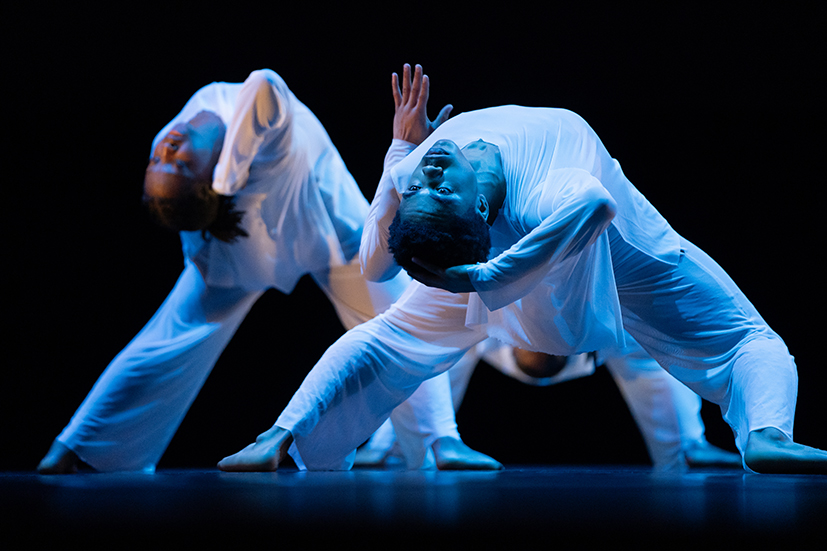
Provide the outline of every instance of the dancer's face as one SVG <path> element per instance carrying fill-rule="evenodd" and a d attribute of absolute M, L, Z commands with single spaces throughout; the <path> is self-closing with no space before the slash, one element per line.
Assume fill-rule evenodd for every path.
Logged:
<path fill-rule="evenodd" d="M 427 151 L 411 176 L 406 188 L 402 194 L 399 211 L 401 216 L 410 219 L 417 219 L 425 222 L 442 218 L 446 213 L 463 214 L 470 208 L 475 207 L 487 215 L 485 199 L 478 193 L 476 175 L 474 169 L 457 144 L 449 140 L 439 140 Z"/>
<path fill-rule="evenodd" d="M 217 162 L 224 135 L 224 125 L 216 115 L 208 112 L 201 112 L 189 122 L 176 124 L 156 146 L 149 161 L 145 174 L 144 193 L 149 196 L 168 198 L 190 191 L 193 186 L 211 183 L 213 170 Z"/>

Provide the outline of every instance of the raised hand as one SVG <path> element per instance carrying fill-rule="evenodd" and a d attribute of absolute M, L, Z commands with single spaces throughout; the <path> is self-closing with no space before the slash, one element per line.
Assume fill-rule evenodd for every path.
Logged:
<path fill-rule="evenodd" d="M 407 141 L 418 145 L 449 117 L 452 108 L 450 104 L 443 107 L 434 121 L 430 121 L 427 116 L 427 105 L 429 94 L 429 77 L 423 74 L 421 65 L 415 65 L 413 78 L 411 78 L 411 67 L 408 63 L 403 66 L 402 85 L 400 89 L 399 77 L 396 73 L 392 73 L 392 90 L 395 107 L 395 111 L 393 123 L 393 138 Z"/>

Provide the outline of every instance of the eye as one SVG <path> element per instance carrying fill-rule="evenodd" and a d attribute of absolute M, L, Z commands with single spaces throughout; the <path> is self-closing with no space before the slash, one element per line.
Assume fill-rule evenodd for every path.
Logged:
<path fill-rule="evenodd" d="M 176 160 L 175 163 L 177 167 L 182 169 L 187 167 L 187 165 L 185 161 L 181 160 Z"/>
<path fill-rule="evenodd" d="M 408 186 L 408 191 L 418 191 L 420 188 L 420 186 L 416 184 L 412 184 Z"/>
<path fill-rule="evenodd" d="M 439 187 L 436 191 L 440 194 L 451 194 L 452 192 L 453 191 L 449 188 L 445 187 Z"/>

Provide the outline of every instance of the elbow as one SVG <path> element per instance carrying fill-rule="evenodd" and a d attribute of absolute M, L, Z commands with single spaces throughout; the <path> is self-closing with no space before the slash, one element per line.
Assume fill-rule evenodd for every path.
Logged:
<path fill-rule="evenodd" d="M 608 226 L 617 214 L 617 203 L 608 195 L 596 201 L 595 210 L 595 217 L 603 226 Z"/>
<path fill-rule="evenodd" d="M 588 212 L 578 232 L 575 242 L 582 243 L 582 246 L 590 245 L 609 227 L 617 212 L 617 205 L 613 198 L 604 190 L 598 190 L 590 195 L 588 202 Z"/>
<path fill-rule="evenodd" d="M 370 265 L 360 261 L 361 274 L 366 281 L 375 282 L 379 282 L 381 275 L 376 272 L 376 271 L 371 269 Z"/>
<path fill-rule="evenodd" d="M 394 264 L 383 270 L 381 269 L 376 269 L 363 263 L 361 266 L 361 271 L 362 275 L 366 281 L 380 283 L 388 281 L 394 278 L 399 273 L 399 268 Z"/>
<path fill-rule="evenodd" d="M 392 279 L 397 275 L 400 269 L 393 260 L 392 256 L 389 258 L 379 258 L 375 255 L 368 255 L 361 252 L 359 257 L 361 273 L 364 279 L 368 281 L 381 283 Z"/>
<path fill-rule="evenodd" d="M 249 87 L 254 98 L 254 108 L 252 112 L 252 119 L 255 133 L 259 135 L 270 129 L 280 127 L 286 123 L 288 111 L 287 100 L 287 88 L 283 81 L 275 72 L 266 69 L 252 72 L 245 83 L 245 87 Z"/>
<path fill-rule="evenodd" d="M 586 202 L 589 206 L 590 214 L 590 218 L 595 226 L 606 228 L 617 214 L 617 204 L 605 188 L 601 186 L 592 188 L 587 192 Z"/>
<path fill-rule="evenodd" d="M 371 256 L 365 253 L 366 248 L 365 248 L 364 242 L 360 248 L 359 259 L 360 271 L 363 278 L 368 281 L 375 282 L 379 282 L 381 279 L 381 270 L 378 270 L 375 262 L 371 262 Z"/>

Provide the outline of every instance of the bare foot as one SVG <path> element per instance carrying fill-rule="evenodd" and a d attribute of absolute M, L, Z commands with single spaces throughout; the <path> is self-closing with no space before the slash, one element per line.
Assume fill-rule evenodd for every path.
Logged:
<path fill-rule="evenodd" d="M 255 443 L 249 445 L 240 451 L 221 460 L 218 464 L 218 468 L 223 471 L 236 472 L 263 472 L 276 471 L 281 461 L 286 457 L 288 449 L 293 440 L 291 433 L 285 429 L 274 427 L 258 436 Z"/>
<path fill-rule="evenodd" d="M 793 474 L 827 474 L 827 452 L 794 442 L 776 428 L 767 428 L 750 432 L 744 456 L 745 462 L 749 468 L 759 473 L 776 474 L 780 473 Z"/>
<path fill-rule="evenodd" d="M 712 445 L 707 442 L 693 444 L 693 445 L 684 451 L 687 464 L 691 468 L 717 467 L 736 468 L 742 468 L 742 462 L 739 454 L 727 451 Z"/>
<path fill-rule="evenodd" d="M 61 443 L 55 440 L 46 455 L 40 462 L 37 469 L 38 474 L 72 474 L 77 472 L 80 459 L 73 451 Z"/>
<path fill-rule="evenodd" d="M 438 470 L 500 470 L 504 469 L 503 465 L 494 459 L 486 455 L 472 449 L 466 445 L 460 440 L 449 437 L 444 437 L 435 441 L 432 447 L 436 460 Z"/>
<path fill-rule="evenodd" d="M 381 468 L 385 466 L 389 454 L 389 450 L 373 449 L 364 446 L 357 449 L 353 466 L 355 468 Z"/>

